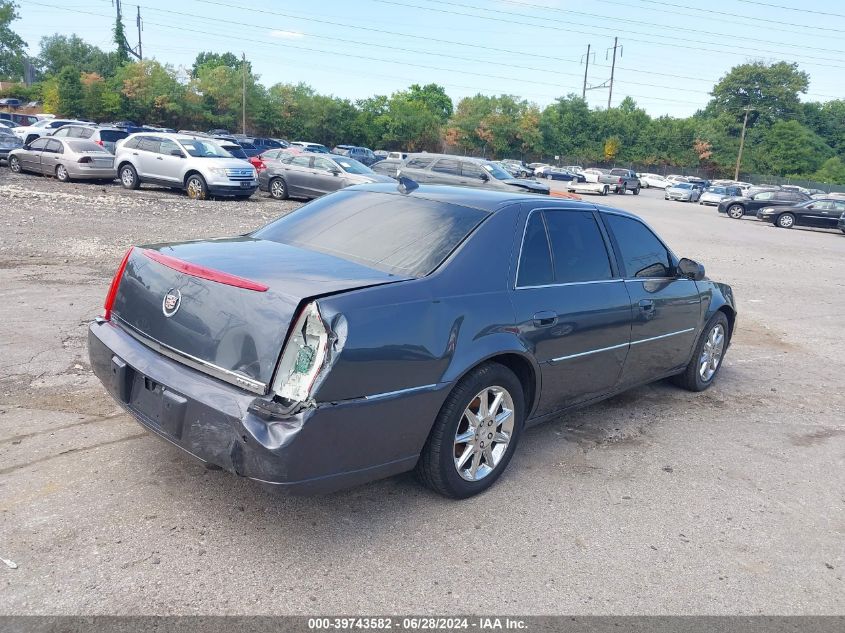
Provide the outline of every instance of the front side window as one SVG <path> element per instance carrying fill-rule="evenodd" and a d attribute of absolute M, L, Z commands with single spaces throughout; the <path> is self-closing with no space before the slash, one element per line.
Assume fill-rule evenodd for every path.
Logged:
<path fill-rule="evenodd" d="M 612 277 L 609 256 L 599 227 L 592 212 L 584 211 L 546 210 L 544 212 L 552 253 L 555 277 L 555 283 L 567 283 L 606 280 Z"/>
<path fill-rule="evenodd" d="M 171 152 L 176 151 L 182 154 L 181 150 L 178 144 L 171 140 L 167 139 L 163 139 L 160 144 L 159 153 L 166 155 L 171 155 Z"/>
<path fill-rule="evenodd" d="M 553 283 L 554 275 L 549 243 L 542 212 L 532 212 L 529 217 L 524 236 L 518 266 L 517 287 L 527 287 L 547 285 Z"/>
<path fill-rule="evenodd" d="M 768 191 L 764 192 L 758 193 L 753 196 L 753 199 L 759 201 L 765 201 L 773 199 L 774 195 L 774 192 Z"/>
<path fill-rule="evenodd" d="M 477 179 L 481 179 L 483 173 L 481 168 L 474 163 L 470 162 L 461 162 L 461 175 L 465 177 Z"/>
<path fill-rule="evenodd" d="M 314 168 L 321 171 L 331 172 L 337 169 L 337 166 L 331 161 L 327 159 L 321 158 L 314 158 Z"/>
<path fill-rule="evenodd" d="M 622 258 L 626 278 L 664 278 L 671 277 L 672 269 L 672 264 L 668 250 L 652 231 L 638 220 L 618 215 L 608 214 L 605 218 L 613 233 Z"/>
<path fill-rule="evenodd" d="M 414 158 L 407 162 L 407 167 L 410 168 L 425 169 L 430 165 L 433 159 L 429 158 L 423 158 Z"/>
<path fill-rule="evenodd" d="M 43 151 L 47 144 L 47 139 L 43 138 L 39 138 L 30 144 L 30 149 L 34 151 Z"/>

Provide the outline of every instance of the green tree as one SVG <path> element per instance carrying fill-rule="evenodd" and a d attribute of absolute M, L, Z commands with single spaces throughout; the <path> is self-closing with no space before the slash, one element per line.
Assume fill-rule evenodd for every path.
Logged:
<path fill-rule="evenodd" d="M 89 44 L 75 34 L 69 36 L 55 34 L 51 36 L 43 37 L 40 41 L 40 51 L 38 57 L 38 65 L 42 73 L 49 76 L 58 74 L 63 67 L 70 66 L 77 68 L 80 72 L 95 73 L 103 77 L 112 77 L 120 65 L 117 53 L 108 53 L 97 47 Z"/>
<path fill-rule="evenodd" d="M 826 160 L 818 170 L 812 176 L 813 179 L 821 182 L 835 184 L 845 184 L 845 164 L 840 157 L 835 156 Z"/>
<path fill-rule="evenodd" d="M 5 0 L 0 0 L 0 79 L 20 80 L 23 75 L 24 61 L 26 54 L 26 44 L 20 36 L 11 29 L 12 22 L 19 18 L 17 11 L 17 5 L 13 2 Z"/>
<path fill-rule="evenodd" d="M 83 116 L 85 112 L 84 91 L 79 72 L 76 68 L 69 66 L 62 68 L 57 77 L 57 106 L 58 114 L 69 117 L 77 118 Z"/>
<path fill-rule="evenodd" d="M 437 84 L 431 83 L 423 86 L 416 84 L 411 85 L 408 89 L 407 94 L 408 99 L 421 102 L 424 106 L 438 118 L 442 124 L 446 123 L 453 113 L 453 104 L 451 99 L 446 93 L 444 88 Z"/>
<path fill-rule="evenodd" d="M 571 94 L 565 97 L 558 98 L 555 103 L 545 108 L 540 117 L 539 127 L 542 138 L 542 146 L 547 156 L 559 155 L 575 161 L 601 160 L 602 144 L 595 132 L 592 113 L 587 103 L 578 96 Z"/>
<path fill-rule="evenodd" d="M 713 98 L 707 106 L 708 113 L 715 115 L 727 113 L 741 120 L 746 107 L 752 108 L 749 114 L 749 126 L 753 127 L 759 120 L 769 123 L 785 118 L 795 116 L 801 108 L 799 94 L 806 93 L 809 85 L 809 78 L 806 72 L 799 70 L 796 63 L 779 62 L 770 64 L 758 61 L 737 66 L 733 68 L 715 85 L 711 94 Z"/>
<path fill-rule="evenodd" d="M 762 139 L 762 144 L 757 143 L 757 161 L 771 173 L 781 176 L 810 174 L 820 168 L 823 162 L 832 155 L 832 150 L 826 145 L 820 137 L 804 126 L 794 121 L 778 121 L 767 131 Z M 760 152 L 761 144 L 765 149 Z"/>
<path fill-rule="evenodd" d="M 113 89 L 120 94 L 120 105 L 119 116 L 130 120 L 157 125 L 180 127 L 194 126 L 202 121 L 201 109 L 197 107 L 198 97 L 178 81 L 175 70 L 154 60 L 144 60 L 122 66 L 112 81 Z"/>
<path fill-rule="evenodd" d="M 115 24 L 113 28 L 113 40 L 116 45 L 116 55 L 118 60 L 121 64 L 129 62 L 129 48 L 126 37 L 125 28 L 120 18 L 116 18 Z"/>
<path fill-rule="evenodd" d="M 223 66 L 227 67 L 233 70 L 242 70 L 242 59 L 229 52 L 221 54 L 213 52 L 204 51 L 198 54 L 191 68 L 191 76 L 194 78 L 198 77 L 198 72 L 201 67 L 213 68 Z M 247 61 L 247 74 L 252 75 L 252 68 L 250 62 Z"/>

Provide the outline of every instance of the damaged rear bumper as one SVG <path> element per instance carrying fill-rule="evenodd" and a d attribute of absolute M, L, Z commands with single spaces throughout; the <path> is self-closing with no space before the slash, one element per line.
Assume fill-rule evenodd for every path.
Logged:
<path fill-rule="evenodd" d="M 449 384 L 433 385 L 335 403 L 321 403 L 289 415 L 267 415 L 267 397 L 257 396 L 177 362 L 149 348 L 109 321 L 96 321 L 89 326 L 89 354 L 93 370 L 113 398 L 144 427 L 206 463 L 216 465 L 232 473 L 299 494 L 327 493 L 413 469 L 438 411 L 448 391 Z"/>

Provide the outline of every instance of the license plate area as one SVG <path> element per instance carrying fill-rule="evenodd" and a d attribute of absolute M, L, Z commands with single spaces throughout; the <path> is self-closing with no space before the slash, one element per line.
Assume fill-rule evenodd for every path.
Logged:
<path fill-rule="evenodd" d="M 122 398 L 129 408 L 140 415 L 147 422 L 173 438 L 178 439 L 182 438 L 188 402 L 187 398 L 135 370 L 116 357 L 112 362 L 120 368 L 121 382 L 129 388 L 124 391 L 126 398 Z"/>
<path fill-rule="evenodd" d="M 241 182 L 240 185 L 241 188 L 248 188 L 252 187 L 252 182 Z"/>

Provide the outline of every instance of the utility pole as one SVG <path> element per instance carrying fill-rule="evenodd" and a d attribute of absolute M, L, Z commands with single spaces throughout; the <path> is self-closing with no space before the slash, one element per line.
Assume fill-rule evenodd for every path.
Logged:
<path fill-rule="evenodd" d="M 136 48 L 130 46 L 123 30 L 121 0 L 113 0 L 113 4 L 116 9 L 116 24 L 119 28 L 120 36 L 127 52 L 128 53 L 140 60 L 142 59 L 142 44 L 141 40 L 142 22 L 140 12 L 140 6 L 137 7 L 137 15 L 136 22 L 138 30 L 138 44 Z"/>
<path fill-rule="evenodd" d="M 140 7 L 138 4 L 137 9 L 136 23 L 138 35 L 138 47 L 137 45 L 138 54 L 137 55 L 139 60 L 143 60 L 142 43 L 142 23 L 140 11 Z"/>
<path fill-rule="evenodd" d="M 246 62 L 245 51 L 242 54 L 242 134 L 246 135 Z"/>
<path fill-rule="evenodd" d="M 591 46 L 592 45 L 588 44 L 587 51 L 585 58 L 586 62 L 585 67 L 584 79 L 582 91 L 582 99 L 585 100 L 586 98 L 587 82 L 590 53 Z"/>
<path fill-rule="evenodd" d="M 746 132 L 748 120 L 749 112 L 755 109 L 748 106 L 744 110 L 745 113 L 742 130 L 735 171 L 734 180 L 737 181 L 739 176 Z"/>
<path fill-rule="evenodd" d="M 613 58 L 611 70 L 611 75 L 609 83 L 608 109 L 610 109 L 611 105 L 613 86 L 615 71 L 616 56 L 617 48 L 621 49 L 620 50 L 620 59 L 622 56 L 622 47 L 618 46 L 618 37 L 614 37 L 614 46 L 612 47 L 613 53 Z M 608 55 L 607 51 L 611 50 L 609 47 L 606 52 L 606 60 Z"/>

